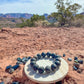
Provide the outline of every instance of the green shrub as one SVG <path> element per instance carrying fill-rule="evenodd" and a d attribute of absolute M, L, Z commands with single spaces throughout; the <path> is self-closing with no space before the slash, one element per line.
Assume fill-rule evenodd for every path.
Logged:
<path fill-rule="evenodd" d="M 70 27 L 70 25 L 68 24 L 66 24 L 62 27 Z"/>
<path fill-rule="evenodd" d="M 0 31 L 2 29 L 0 26 Z"/>
<path fill-rule="evenodd" d="M 26 26 L 24 25 L 26 24 L 22 23 L 20 24 L 16 24 L 16 26 L 21 28 Z"/>
<path fill-rule="evenodd" d="M 42 22 L 42 26 L 45 27 L 49 27 L 50 23 L 46 20 Z"/>
<path fill-rule="evenodd" d="M 26 27 L 24 26 L 32 27 L 39 26 L 40 23 L 39 24 L 39 20 L 40 22 L 44 20 L 45 20 L 45 17 L 43 16 L 35 15 L 34 14 L 31 18 L 26 20 L 27 21 L 22 21 L 22 23 L 21 24 L 17 24 L 18 27 Z M 38 24 L 37 25 L 37 23 L 38 23 Z"/>

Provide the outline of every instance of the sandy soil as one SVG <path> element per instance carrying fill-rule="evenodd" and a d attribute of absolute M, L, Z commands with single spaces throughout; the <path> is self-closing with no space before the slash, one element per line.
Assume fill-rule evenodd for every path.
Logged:
<path fill-rule="evenodd" d="M 66 59 L 69 58 L 69 57 L 73 59 L 76 56 L 80 59 L 83 59 L 84 61 L 84 28 L 41 28 L 37 27 L 39 28 L 13 28 L 15 29 L 8 28 L 4 28 L 1 30 L 0 31 L 0 82 L 3 81 L 6 83 L 4 84 L 11 84 L 12 81 L 19 81 L 23 83 L 24 84 L 35 84 L 35 83 L 27 79 L 23 71 L 23 69 L 24 65 L 20 65 L 20 68 L 18 69 L 12 74 L 11 75 L 6 72 L 5 71 L 6 66 L 10 64 L 15 66 L 17 57 L 22 57 L 20 58 L 27 56 L 33 56 L 37 54 L 37 53 L 41 53 L 42 51 L 47 52 L 47 51 L 54 52 L 60 55 L 63 55 L 64 52 L 66 55 L 66 57 L 62 57 L 68 62 L 69 66 L 69 71 L 67 76 L 63 80 L 63 84 L 84 84 L 84 64 L 81 64 L 80 67 L 83 70 L 82 73 L 79 73 L 73 70 L 73 60 L 71 62 Z"/>

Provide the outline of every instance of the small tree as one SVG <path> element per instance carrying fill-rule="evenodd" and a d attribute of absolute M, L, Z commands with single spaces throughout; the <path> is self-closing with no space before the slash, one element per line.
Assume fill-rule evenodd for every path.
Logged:
<path fill-rule="evenodd" d="M 17 26 L 22 27 L 28 26 L 29 27 L 34 27 L 35 26 L 35 22 L 40 20 L 44 21 L 42 20 L 45 20 L 45 17 L 43 16 L 36 15 L 34 14 L 29 20 L 28 18 L 25 22 L 23 18 L 21 18 L 22 23 L 21 24 L 17 24 Z"/>
<path fill-rule="evenodd" d="M 73 20 L 74 14 L 75 16 L 78 11 L 78 9 L 82 8 L 80 7 L 82 6 L 76 3 L 72 4 L 69 0 L 57 0 L 55 4 L 57 9 L 57 13 L 53 13 L 50 15 L 57 19 L 61 26 L 66 25 L 64 24 L 69 24 L 70 26 L 71 20 Z"/>
<path fill-rule="evenodd" d="M 32 23 L 34 21 L 42 20 L 45 20 L 45 17 L 43 16 L 36 15 L 34 14 L 31 18 Z"/>

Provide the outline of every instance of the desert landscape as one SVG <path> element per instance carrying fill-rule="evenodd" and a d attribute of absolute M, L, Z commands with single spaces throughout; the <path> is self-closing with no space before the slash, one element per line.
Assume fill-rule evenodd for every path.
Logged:
<path fill-rule="evenodd" d="M 79 57 L 77 58 L 84 61 L 84 28 L 73 28 L 75 27 L 68 28 L 64 28 L 46 27 L 42 28 L 44 27 L 27 27 L 25 28 L 2 28 L 0 31 L 0 82 L 4 81 L 5 83 L 6 84 L 10 84 L 14 81 L 22 82 L 20 83 L 23 84 L 37 84 L 27 78 L 25 75 L 23 70 L 24 66 L 23 64 L 20 65 L 20 69 L 19 67 L 13 74 L 10 74 L 6 72 L 5 71 L 6 66 L 11 65 L 15 65 L 17 61 L 16 59 L 19 57 L 21 58 L 30 56 L 32 57 L 36 55 L 38 53 L 46 52 L 48 51 L 56 53 L 59 55 L 63 56 L 63 54 L 66 54 L 66 56 L 61 58 L 65 59 L 68 63 L 69 65 L 69 71 L 66 77 L 62 80 L 62 84 L 84 84 L 84 63 L 82 64 L 80 64 L 80 69 L 82 69 L 82 72 L 80 73 L 76 72 L 78 71 L 73 70 L 74 57 Z M 67 60 L 69 58 L 73 59 L 72 60 L 72 61 Z"/>
<path fill-rule="evenodd" d="M 0 7 L 0 84 L 31 84 L 46 83 L 63 84 L 84 84 L 84 1 L 82 0 L 79 1 L 75 0 L 24 0 L 1 0 Z M 44 61 L 37 62 L 40 60 L 44 60 Z M 46 57 L 48 61 L 45 61 Z M 28 76 L 32 76 L 32 78 L 30 77 Z"/>

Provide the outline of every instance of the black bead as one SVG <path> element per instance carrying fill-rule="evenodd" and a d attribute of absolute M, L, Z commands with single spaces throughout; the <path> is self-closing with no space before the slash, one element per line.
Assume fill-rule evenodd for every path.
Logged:
<path fill-rule="evenodd" d="M 32 58 L 31 61 L 36 61 L 36 58 Z"/>
<path fill-rule="evenodd" d="M 35 59 L 38 60 L 38 56 L 36 56 L 38 55 L 34 56 Z"/>
<path fill-rule="evenodd" d="M 47 66 L 45 68 L 46 73 L 50 73 L 51 71 L 51 67 Z"/>
<path fill-rule="evenodd" d="M 59 61 L 55 61 L 55 64 L 58 66 L 60 66 L 61 62 Z"/>
<path fill-rule="evenodd" d="M 44 67 L 40 67 L 38 70 L 38 73 L 43 74 L 44 72 Z"/>
<path fill-rule="evenodd" d="M 56 54 L 54 53 L 52 53 L 51 56 L 53 58 L 55 58 Z"/>
<path fill-rule="evenodd" d="M 83 64 L 83 60 L 78 60 L 78 63 Z"/>
<path fill-rule="evenodd" d="M 33 61 L 29 64 L 32 66 L 37 63 L 34 61 Z"/>
<path fill-rule="evenodd" d="M 63 54 L 63 58 L 64 57 L 67 55 Z"/>
<path fill-rule="evenodd" d="M 41 54 L 37 54 L 38 59 L 41 59 Z"/>
<path fill-rule="evenodd" d="M 46 53 L 42 52 L 41 55 L 44 59 L 46 55 Z"/>
<path fill-rule="evenodd" d="M 48 58 L 52 55 L 50 54 L 52 53 L 48 52 L 46 54 Z"/>
<path fill-rule="evenodd" d="M 39 67 L 37 64 L 34 64 L 33 67 L 34 71 L 37 71 Z"/>
<path fill-rule="evenodd" d="M 78 57 L 74 57 L 74 60 L 78 60 Z"/>
<path fill-rule="evenodd" d="M 55 58 L 56 59 L 61 57 L 59 55 L 55 55 L 54 59 Z"/>
<path fill-rule="evenodd" d="M 57 66 L 54 64 L 51 65 L 51 70 L 54 71 L 56 70 Z"/>
<path fill-rule="evenodd" d="M 54 60 L 57 61 L 61 62 L 61 60 L 57 58 Z"/>

